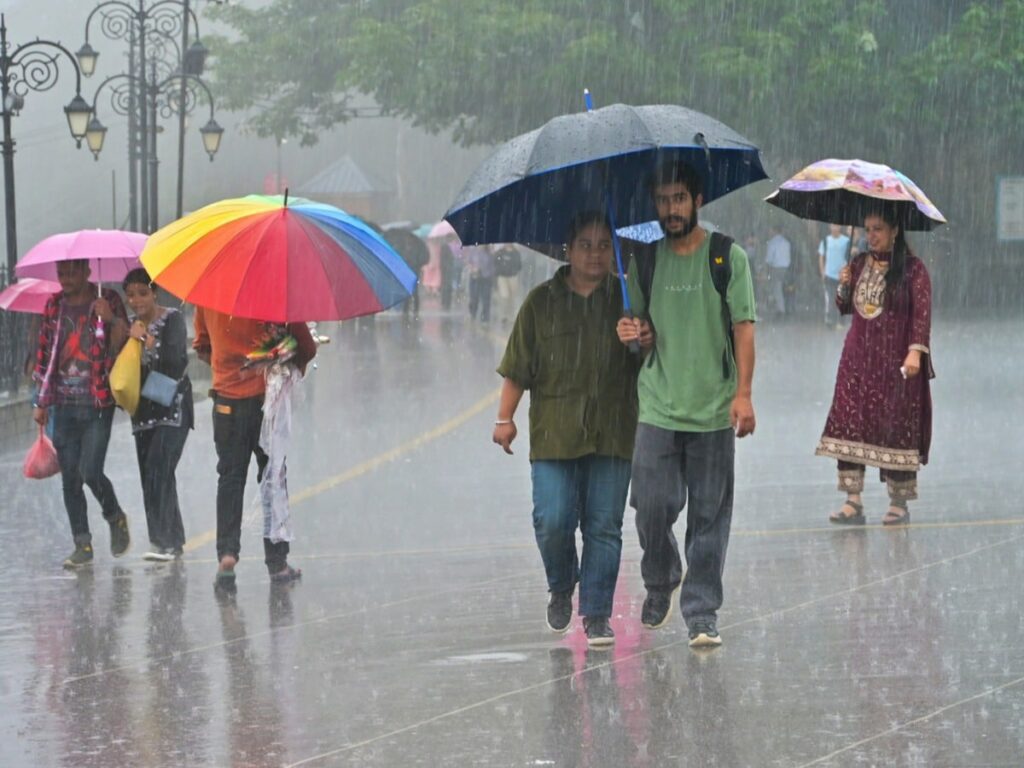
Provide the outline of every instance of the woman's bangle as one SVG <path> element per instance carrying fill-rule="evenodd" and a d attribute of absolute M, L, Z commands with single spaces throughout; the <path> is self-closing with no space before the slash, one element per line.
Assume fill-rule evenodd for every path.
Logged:
<path fill-rule="evenodd" d="M 504 425 L 511 424 L 513 423 L 513 419 L 499 419 L 494 422 L 496 426 L 497 425 Z"/>

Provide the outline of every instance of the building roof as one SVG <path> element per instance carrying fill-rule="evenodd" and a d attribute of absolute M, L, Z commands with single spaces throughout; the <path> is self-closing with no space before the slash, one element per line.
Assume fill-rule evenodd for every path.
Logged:
<path fill-rule="evenodd" d="M 345 155 L 340 158 L 300 186 L 296 191 L 304 195 L 334 196 L 351 195 L 369 195 L 389 191 L 387 186 L 359 166 L 351 156 Z"/>

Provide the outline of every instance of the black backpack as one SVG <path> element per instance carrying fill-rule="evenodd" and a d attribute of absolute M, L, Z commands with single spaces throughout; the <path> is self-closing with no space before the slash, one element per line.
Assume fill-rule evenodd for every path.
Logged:
<path fill-rule="evenodd" d="M 729 378 L 731 353 L 734 347 L 733 328 L 727 301 L 727 291 L 731 275 L 731 264 L 729 256 L 734 239 L 719 232 L 712 232 L 710 236 L 709 255 L 709 266 L 713 284 L 720 297 L 723 324 L 727 331 L 730 347 L 723 352 L 723 378 Z M 638 251 L 634 255 L 637 271 L 638 284 L 642 293 L 649 316 L 652 288 L 656 262 L 656 246 Z M 654 362 L 652 355 L 647 364 Z"/>
<path fill-rule="evenodd" d="M 516 249 L 509 247 L 501 248 L 494 256 L 495 266 L 495 272 L 497 276 L 506 277 L 514 277 L 518 275 L 521 270 L 522 263 L 520 253 Z"/>

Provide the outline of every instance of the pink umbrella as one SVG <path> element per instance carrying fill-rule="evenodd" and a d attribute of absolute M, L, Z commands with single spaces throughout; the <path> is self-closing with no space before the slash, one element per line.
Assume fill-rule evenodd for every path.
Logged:
<path fill-rule="evenodd" d="M 443 239 L 447 237 L 458 237 L 453 227 L 445 219 L 432 226 L 428 235 L 428 239 Z"/>
<path fill-rule="evenodd" d="M 48 300 L 53 294 L 62 291 L 61 284 L 52 281 L 33 278 L 24 278 L 10 285 L 0 293 L 0 309 L 10 311 L 37 314 L 42 314 Z"/>
<path fill-rule="evenodd" d="M 99 283 L 120 281 L 133 269 L 141 266 L 139 258 L 147 240 L 147 235 L 126 231 L 96 229 L 53 235 L 43 240 L 32 248 L 17 264 L 16 273 L 19 278 L 30 277 L 48 280 L 57 280 L 56 263 L 62 261 L 87 259 L 90 265 L 91 281 Z"/>

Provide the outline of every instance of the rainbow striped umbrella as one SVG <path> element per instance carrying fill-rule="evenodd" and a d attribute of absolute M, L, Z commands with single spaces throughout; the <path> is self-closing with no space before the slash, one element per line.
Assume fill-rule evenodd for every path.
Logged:
<path fill-rule="evenodd" d="M 340 320 L 380 312 L 410 297 L 417 278 L 396 252 L 365 223 L 337 208 L 299 198 L 288 198 L 287 192 L 283 197 L 255 195 L 214 203 L 170 224 L 151 235 L 140 259 L 154 281 L 184 301 L 235 316 L 280 323 L 288 322 Z"/>

